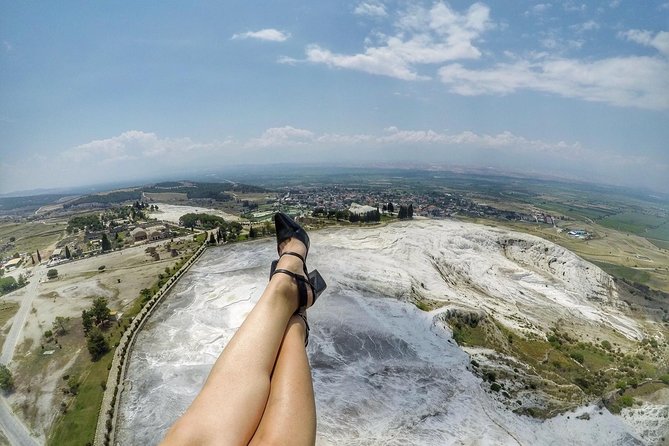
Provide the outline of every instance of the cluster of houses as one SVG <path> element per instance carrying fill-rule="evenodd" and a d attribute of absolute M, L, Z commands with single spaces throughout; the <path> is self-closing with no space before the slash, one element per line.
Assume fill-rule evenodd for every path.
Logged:
<path fill-rule="evenodd" d="M 14 258 L 10 259 L 3 264 L 2 267 L 7 272 L 9 272 L 17 268 L 21 265 L 23 261 L 23 257 L 17 257 L 19 258 Z"/>

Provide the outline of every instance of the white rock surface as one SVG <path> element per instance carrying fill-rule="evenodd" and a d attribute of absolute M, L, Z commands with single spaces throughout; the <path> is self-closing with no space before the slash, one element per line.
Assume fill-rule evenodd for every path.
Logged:
<path fill-rule="evenodd" d="M 645 444 L 622 418 L 590 406 L 543 422 L 509 412 L 484 391 L 481 381 L 469 371 L 469 357 L 452 341 L 450 331 L 430 315 L 403 301 L 412 292 L 456 306 L 487 311 L 509 324 L 540 333 L 561 317 L 578 321 L 586 329 L 607 326 L 635 339 L 641 335 L 638 325 L 618 310 L 619 303 L 610 277 L 566 250 L 536 237 L 451 221 L 417 221 L 370 229 L 327 229 L 313 234 L 309 265 L 320 270 L 330 287 L 309 313 L 312 329 L 309 347 L 318 411 L 318 445 L 440 445 L 444 444 L 511 445 L 624 445 Z M 213 362 L 256 301 L 266 283 L 269 263 L 276 256 L 274 242 L 266 240 L 210 249 L 174 289 L 143 330 L 131 355 L 127 389 L 121 399 L 120 445 L 156 444 L 197 394 Z M 589 412 L 590 420 L 575 419 L 581 412 Z"/>

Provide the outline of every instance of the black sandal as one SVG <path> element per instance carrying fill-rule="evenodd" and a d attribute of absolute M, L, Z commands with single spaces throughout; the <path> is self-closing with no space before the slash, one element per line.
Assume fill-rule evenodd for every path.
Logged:
<path fill-rule="evenodd" d="M 311 305 L 313 305 L 322 292 L 326 289 L 327 285 L 318 271 L 314 270 L 306 276 L 306 277 L 285 269 L 277 268 L 278 260 L 274 260 L 271 265 L 270 280 L 276 273 L 282 273 L 291 276 L 296 282 L 298 286 L 298 308 L 294 314 L 298 315 L 304 320 L 306 328 L 305 348 L 308 344 L 310 328 L 306 316 L 306 311 L 308 304 L 308 295 L 307 284 L 311 288 L 313 299 Z M 280 255 L 293 255 L 303 260 L 305 275 L 307 270 L 302 256 L 296 253 L 290 252 L 286 252 Z"/>
<path fill-rule="evenodd" d="M 303 263 L 304 276 L 285 269 L 277 268 L 279 260 L 272 261 L 270 271 L 270 281 L 275 273 L 284 273 L 294 278 L 298 285 L 299 300 L 298 313 L 302 308 L 306 309 L 308 302 L 307 284 L 312 289 L 313 299 L 311 306 L 315 303 L 317 299 L 328 286 L 318 271 L 317 269 L 307 273 L 306 263 L 304 257 L 297 253 L 291 252 L 284 252 L 279 256 L 289 255 L 297 257 L 301 259 Z"/>
<path fill-rule="evenodd" d="M 310 240 L 308 235 L 304 229 L 289 216 L 282 212 L 278 212 L 274 215 L 277 243 L 277 250 L 280 259 L 282 255 L 289 255 L 297 257 L 302 261 L 304 276 L 295 273 L 284 269 L 277 269 L 278 260 L 274 260 L 271 265 L 270 272 L 270 279 L 276 273 L 284 273 L 294 278 L 297 282 L 299 303 L 298 309 L 295 313 L 304 320 L 306 327 L 306 332 L 305 347 L 308 343 L 309 334 L 310 328 L 306 316 L 306 310 L 308 302 L 308 292 L 306 286 L 308 284 L 312 291 L 313 297 L 312 306 L 322 292 L 327 288 L 327 284 L 316 269 L 309 273 L 306 266 L 306 257 L 294 252 L 280 252 L 280 247 L 282 243 L 291 238 L 295 238 L 303 243 L 308 251 L 310 247 Z"/>
<path fill-rule="evenodd" d="M 309 237 L 305 230 L 289 216 L 282 212 L 278 212 L 274 215 L 275 229 L 276 227 L 277 250 L 280 255 L 279 249 L 280 245 L 289 238 L 295 238 L 302 242 L 305 245 L 308 253 L 310 245 Z"/>

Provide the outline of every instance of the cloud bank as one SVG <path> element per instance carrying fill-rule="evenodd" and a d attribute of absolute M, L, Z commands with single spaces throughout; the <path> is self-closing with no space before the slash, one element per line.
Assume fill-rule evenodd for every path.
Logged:
<path fill-rule="evenodd" d="M 444 3 L 436 3 L 430 8 L 412 6 L 398 16 L 394 24 L 395 32 L 391 35 L 379 34 L 374 37 L 375 42 L 366 46 L 363 52 L 355 54 L 340 54 L 316 44 L 309 45 L 306 50 L 307 61 L 332 67 L 349 69 L 411 81 L 428 79 L 431 77 L 419 73 L 419 66 L 437 64 L 460 59 L 479 59 L 481 52 L 474 43 L 486 29 L 491 26 L 488 7 L 480 3 L 473 4 L 463 13 L 457 12 Z"/>
<path fill-rule="evenodd" d="M 482 3 L 475 3 L 461 13 L 443 2 L 435 2 L 431 7 L 425 7 L 414 4 L 394 14 L 390 33 L 374 31 L 365 39 L 363 50 L 357 53 L 339 53 L 320 44 L 310 44 L 305 48 L 306 62 L 338 69 L 346 69 L 408 81 L 427 81 L 436 76 L 451 93 L 467 96 L 482 95 L 506 95 L 525 90 L 623 107 L 631 107 L 654 110 L 669 110 L 669 32 L 656 32 L 634 29 L 617 33 L 619 38 L 653 49 L 657 54 L 645 55 L 623 55 L 598 59 L 565 57 L 563 53 L 579 49 L 585 44 L 584 33 L 598 31 L 601 25 L 592 19 L 570 26 L 571 35 L 582 36 L 577 39 L 564 39 L 558 35 L 549 34 L 538 42 L 551 52 L 530 52 L 526 55 L 506 57 L 514 52 L 506 50 L 499 55 L 483 50 L 484 34 L 499 27 L 492 21 L 490 8 Z M 383 4 L 376 2 L 362 2 L 353 10 L 356 15 L 385 18 L 390 15 Z M 530 7 L 526 16 L 543 16 L 549 13 L 553 6 L 549 3 L 541 3 Z M 297 59 L 284 57 L 279 62 L 295 64 Z"/>
<path fill-rule="evenodd" d="M 640 156 L 611 153 L 586 147 L 577 141 L 547 141 L 529 138 L 506 131 L 495 134 L 478 133 L 473 131 L 450 132 L 427 129 L 402 129 L 392 125 L 377 133 L 326 133 L 287 125 L 268 129 L 249 139 L 199 142 L 189 138 L 161 137 L 155 133 L 133 130 L 109 138 L 96 140 L 67 149 L 54 158 L 33 157 L 16 164 L 0 164 L 2 187 L 6 193 L 9 183 L 15 188 L 70 186 L 75 178 L 78 184 L 93 184 L 110 181 L 137 180 L 160 174 L 177 175 L 185 169 L 220 169 L 231 163 L 282 163 L 287 159 L 326 162 L 358 162 L 365 163 L 388 162 L 431 163 L 519 170 L 550 175 L 580 175 L 583 179 L 604 181 L 615 184 L 653 187 L 662 190 L 667 189 L 666 179 L 669 175 L 669 163 Z M 52 176 L 53 171 L 78 172 L 75 176 Z M 50 184 L 35 184 L 37 178 L 47 178 Z"/>

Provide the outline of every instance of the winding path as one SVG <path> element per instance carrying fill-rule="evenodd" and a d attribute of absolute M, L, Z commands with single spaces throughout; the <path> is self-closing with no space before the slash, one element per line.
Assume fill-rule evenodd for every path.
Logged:
<path fill-rule="evenodd" d="M 7 365 L 12 361 L 18 340 L 22 330 L 26 322 L 34 300 L 38 294 L 37 288 L 41 279 L 45 276 L 46 265 L 38 265 L 33 270 L 33 274 L 28 285 L 23 290 L 24 297 L 21 301 L 20 307 L 15 316 L 10 330 L 3 345 L 2 352 L 0 355 L 0 363 Z M 23 423 L 13 412 L 3 395 L 0 399 L 0 428 L 12 445 L 23 446 L 38 446 L 39 440 L 32 436 L 30 431 Z"/>

